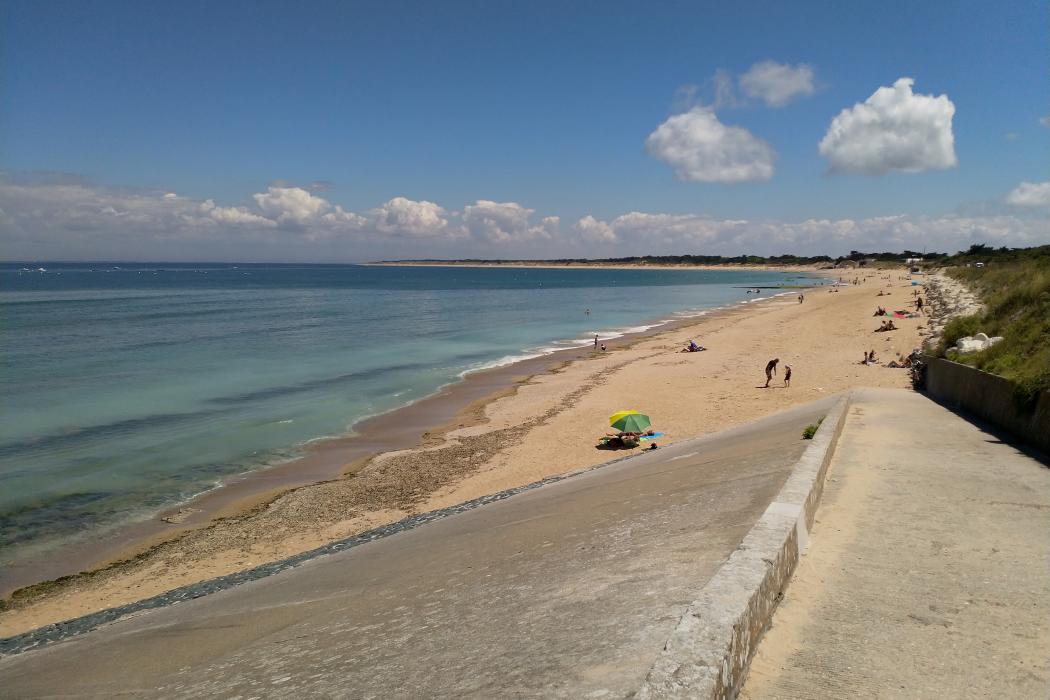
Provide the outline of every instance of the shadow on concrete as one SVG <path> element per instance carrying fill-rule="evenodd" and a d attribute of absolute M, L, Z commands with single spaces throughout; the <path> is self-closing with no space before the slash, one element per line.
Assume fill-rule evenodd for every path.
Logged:
<path fill-rule="evenodd" d="M 995 438 L 984 440 L 990 443 L 1007 445 L 1044 466 L 1050 468 L 1050 455 L 1027 442 L 1022 438 L 1007 430 L 990 422 L 951 402 L 939 399 L 925 392 L 919 392 L 923 396 L 977 427 Z"/>

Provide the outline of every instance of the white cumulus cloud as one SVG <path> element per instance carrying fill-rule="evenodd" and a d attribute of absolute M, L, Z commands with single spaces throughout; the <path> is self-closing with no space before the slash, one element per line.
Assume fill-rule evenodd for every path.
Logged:
<path fill-rule="evenodd" d="M 534 211 L 514 202 L 498 202 L 487 200 L 478 200 L 475 204 L 466 206 L 461 216 L 463 223 L 472 235 L 490 242 L 502 243 L 541 240 L 550 240 L 557 234 L 560 221 L 559 217 L 546 217 L 537 225 L 530 225 L 529 220 Z"/>
<path fill-rule="evenodd" d="M 916 94 L 912 92 L 913 78 L 902 77 L 891 87 L 881 87 L 864 102 L 842 111 L 833 120 L 826 134 L 819 144 L 819 153 L 827 158 L 833 171 L 852 172 L 877 175 L 892 171 L 915 172 L 933 169 L 946 169 L 957 165 L 952 128 L 955 106 L 946 95 L 937 96 Z"/>
<path fill-rule="evenodd" d="M 266 228 L 276 227 L 277 222 L 266 217 L 249 211 L 243 207 L 225 207 L 216 205 L 213 200 L 207 199 L 198 206 L 198 211 L 203 215 L 223 224 L 255 226 Z M 171 202 L 179 200 L 176 195 L 170 193 L 164 195 L 163 200 Z"/>
<path fill-rule="evenodd" d="M 560 233 L 560 217 L 556 216 L 548 216 L 542 218 L 539 225 L 530 227 L 530 237 L 543 239 L 552 240 Z"/>
<path fill-rule="evenodd" d="M 700 215 L 629 212 L 606 222 L 586 216 L 588 230 L 604 230 L 607 242 L 616 244 L 598 248 L 594 239 L 589 240 L 589 255 L 686 254 L 722 255 L 731 256 L 745 254 L 773 255 L 790 253 L 835 256 L 853 250 L 930 250 L 954 252 L 977 242 L 1011 246 L 1028 246 L 1046 243 L 1046 219 L 1008 216 L 965 217 L 961 216 L 923 217 L 899 215 L 853 219 L 809 219 L 802 221 L 719 219 Z"/>
<path fill-rule="evenodd" d="M 742 127 L 724 125 L 711 109 L 699 106 L 681 114 L 672 116 L 651 133 L 645 143 L 649 154 L 671 166 L 679 180 L 730 183 L 766 180 L 773 176 L 775 152 L 769 144 Z"/>
<path fill-rule="evenodd" d="M 402 197 L 395 197 L 371 212 L 377 229 L 385 233 L 414 236 L 432 236 L 444 234 L 449 231 L 449 223 L 446 210 L 433 202 L 412 200 Z"/>
<path fill-rule="evenodd" d="M 316 220 L 332 207 L 324 198 L 313 195 L 305 189 L 297 187 L 270 186 L 266 193 L 258 193 L 253 195 L 256 204 L 265 216 L 283 224 L 291 224 L 302 225 Z"/>
<path fill-rule="evenodd" d="M 1019 206 L 1031 207 L 1046 206 L 1050 205 L 1050 181 L 1033 183 L 1025 181 L 1009 193 L 1006 198 L 1007 203 Z"/>
<path fill-rule="evenodd" d="M 597 219 L 591 215 L 587 215 L 579 220 L 574 227 L 581 239 L 587 242 L 593 242 L 602 243 L 613 242 L 617 240 L 616 234 L 610 225 Z"/>
<path fill-rule="evenodd" d="M 293 186 L 272 188 L 235 205 L 221 205 L 210 199 L 199 200 L 164 191 L 106 187 L 70 178 L 42 180 L 0 173 L 0 254 L 7 259 L 127 260 L 354 261 L 386 259 L 492 257 L 501 258 L 615 257 L 651 254 L 843 254 L 851 250 L 961 250 L 974 243 L 1013 246 L 1045 245 L 1050 227 L 1043 205 L 1050 203 L 1050 182 L 1022 182 L 995 211 L 981 215 L 936 217 L 897 215 L 855 219 L 808 219 L 803 221 L 731 219 L 692 214 L 631 211 L 605 220 L 588 214 L 563 231 L 558 216 L 538 217 L 533 210 L 518 203 L 480 200 L 453 214 L 435 203 L 396 197 L 362 216 Z"/>
<path fill-rule="evenodd" d="M 812 95 L 815 91 L 814 78 L 814 71 L 809 65 L 801 64 L 794 66 L 767 60 L 755 64 L 739 78 L 740 90 L 750 98 L 762 100 L 769 107 L 782 107 L 796 97 Z"/>

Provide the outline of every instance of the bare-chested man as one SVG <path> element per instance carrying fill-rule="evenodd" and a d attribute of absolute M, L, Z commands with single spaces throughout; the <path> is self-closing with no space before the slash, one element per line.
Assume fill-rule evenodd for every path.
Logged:
<path fill-rule="evenodd" d="M 779 359 L 775 358 L 767 363 L 765 370 L 766 377 L 766 381 L 765 388 L 768 388 L 769 384 L 771 380 L 772 376 L 776 374 L 776 370 Z"/>

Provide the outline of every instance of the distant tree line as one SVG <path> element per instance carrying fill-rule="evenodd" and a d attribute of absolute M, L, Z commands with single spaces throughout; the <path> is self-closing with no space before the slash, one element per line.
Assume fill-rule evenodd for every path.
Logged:
<path fill-rule="evenodd" d="M 383 262 L 459 263 L 466 264 L 493 264 L 546 263 L 562 265 L 614 264 L 629 265 L 806 265 L 835 264 L 848 260 L 860 263 L 868 261 L 904 263 L 908 259 L 921 259 L 927 263 L 949 266 L 978 262 L 1012 262 L 1042 258 L 1050 258 L 1050 245 L 1027 248 L 994 247 L 983 244 L 974 244 L 967 250 L 953 254 L 905 250 L 898 252 L 867 252 L 852 250 L 847 256 L 802 256 L 789 254 L 773 256 L 761 256 L 745 254 L 734 256 L 696 255 L 653 255 L 598 259 L 588 258 L 566 258 L 535 260 L 507 259 L 470 259 L 440 260 L 436 259 L 387 261 Z"/>

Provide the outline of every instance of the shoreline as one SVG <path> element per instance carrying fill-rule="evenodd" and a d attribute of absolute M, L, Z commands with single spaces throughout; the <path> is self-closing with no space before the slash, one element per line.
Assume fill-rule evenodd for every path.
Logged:
<path fill-rule="evenodd" d="M 599 435 L 609 408 L 636 404 L 654 414 L 660 428 L 670 430 L 664 444 L 711 432 L 860 383 L 859 374 L 878 376 L 877 383 L 897 387 L 905 381 L 903 372 L 849 367 L 857 363 L 844 360 L 829 383 L 811 370 L 811 377 L 828 385 L 772 392 L 752 392 L 756 346 L 793 347 L 798 356 L 841 352 L 796 324 L 842 316 L 841 308 L 862 305 L 865 311 L 838 334 L 858 347 L 869 344 L 872 285 L 841 289 L 842 294 L 825 294 L 818 284 L 804 307 L 782 297 L 763 297 L 762 303 L 734 304 L 702 316 L 685 318 L 608 343 L 610 352 L 598 354 L 589 348 L 574 348 L 495 370 L 507 381 L 496 391 L 481 391 L 441 425 L 419 434 L 410 449 L 390 450 L 352 467 L 346 476 L 272 495 L 246 512 L 227 514 L 108 568 L 49 585 L 36 586 L 0 616 L 0 637 L 141 598 L 166 590 L 272 561 L 381 525 L 564 472 L 597 464 L 616 457 L 595 449 L 590 433 Z M 698 355 L 677 353 L 689 337 L 699 337 L 712 351 Z M 692 406 L 680 406 L 680 391 L 699 392 Z M 455 388 L 495 372 L 473 372 Z M 902 333 L 894 342 L 918 340 Z M 825 271 L 823 276 L 838 276 L 842 271 Z M 780 355 L 795 364 L 797 355 Z M 697 377 L 689 367 L 705 368 Z"/>
<path fill-rule="evenodd" d="M 287 461 L 231 475 L 214 487 L 160 510 L 149 517 L 120 524 L 89 543 L 77 543 L 65 551 L 51 548 L 8 565 L 0 575 L 0 598 L 134 560 L 169 541 L 210 526 L 219 520 L 245 515 L 297 489 L 338 479 L 357 473 L 381 454 L 427 445 L 455 427 L 462 427 L 471 414 L 531 377 L 548 372 L 558 365 L 592 358 L 596 351 L 584 344 L 529 357 L 523 348 L 521 359 L 466 372 L 430 394 L 384 412 L 357 420 L 345 435 L 314 438 L 303 445 L 302 454 Z M 776 298 L 777 292 L 766 296 L 704 309 L 685 317 L 641 322 L 645 329 L 601 338 L 610 351 L 636 341 L 693 324 L 700 320 Z M 827 275 L 807 268 L 814 281 Z M 794 293 L 795 289 L 786 287 L 780 294 Z"/>

